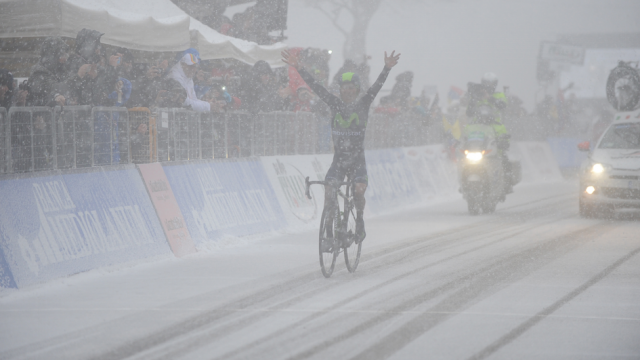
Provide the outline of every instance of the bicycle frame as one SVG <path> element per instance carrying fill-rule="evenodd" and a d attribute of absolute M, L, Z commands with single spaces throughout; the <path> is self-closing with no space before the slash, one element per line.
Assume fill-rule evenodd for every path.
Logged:
<path fill-rule="evenodd" d="M 349 176 L 345 182 L 309 181 L 308 177 L 305 178 L 305 195 L 311 200 L 310 186 L 316 184 L 335 188 L 335 195 L 331 195 L 330 201 L 336 208 L 324 208 L 320 226 L 320 263 L 322 272 L 325 277 L 330 277 L 335 265 L 335 260 L 339 253 L 343 253 L 347 270 L 352 273 L 356 270 L 359 262 L 361 247 L 362 243 L 360 242 L 354 247 L 351 246 L 356 242 L 355 229 L 355 216 L 353 212 L 355 205 L 354 192 L 355 194 L 355 183 Z M 325 259 L 326 254 L 329 253 L 328 248 L 333 255 L 333 259 Z M 333 229 L 333 234 L 326 237 L 327 229 Z M 340 197 L 344 200 L 344 205 L 340 209 Z M 346 186 L 346 190 L 342 192 L 342 186 Z M 327 214 L 331 214 L 329 218 L 324 217 Z M 328 240 L 330 245 L 326 244 Z"/>
<path fill-rule="evenodd" d="M 328 186 L 336 186 L 336 191 L 335 206 L 339 209 L 339 196 L 345 200 L 345 209 L 349 209 L 347 210 L 350 211 L 354 208 L 354 197 L 353 192 L 351 188 L 355 186 L 355 183 L 347 176 L 347 181 L 343 182 L 339 182 L 332 184 L 326 181 L 309 181 L 309 177 L 305 177 L 305 194 L 309 200 L 311 199 L 310 190 L 310 186 L 316 184 L 325 186 L 325 188 Z M 342 227 L 346 228 L 346 221 L 342 221 L 345 224 L 341 224 L 341 233 L 347 231 L 343 231 Z M 346 186 L 346 190 L 344 193 L 342 190 L 342 186 Z M 348 219 L 348 216 L 344 216 L 344 220 Z M 346 245 L 349 246 L 350 244 Z"/>

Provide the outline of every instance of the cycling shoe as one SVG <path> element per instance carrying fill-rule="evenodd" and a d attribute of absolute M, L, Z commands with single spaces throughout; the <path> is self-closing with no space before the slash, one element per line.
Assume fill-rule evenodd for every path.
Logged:
<path fill-rule="evenodd" d="M 356 244 L 358 244 L 364 240 L 366 236 L 366 233 L 364 224 L 364 220 L 361 218 L 356 218 L 356 225 L 355 240 Z"/>

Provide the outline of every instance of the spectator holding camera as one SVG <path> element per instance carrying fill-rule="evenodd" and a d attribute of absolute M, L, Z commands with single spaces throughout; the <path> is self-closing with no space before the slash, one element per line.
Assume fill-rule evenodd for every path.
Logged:
<path fill-rule="evenodd" d="M 256 62 L 250 71 L 243 77 L 239 93 L 239 96 L 242 101 L 242 108 L 252 113 L 276 111 L 284 110 L 286 106 L 286 100 L 290 93 L 290 89 L 286 85 L 283 89 L 276 80 L 275 74 L 267 62 L 261 60 Z"/>
<path fill-rule="evenodd" d="M 241 107 L 241 102 L 238 98 L 233 96 L 227 92 L 226 88 L 223 84 L 214 82 L 210 88 L 207 93 L 204 94 L 203 99 L 211 103 L 211 112 L 223 112 L 231 110 L 237 110 Z"/>
<path fill-rule="evenodd" d="M 165 59 L 161 59 L 148 68 L 144 77 L 136 82 L 136 86 L 132 90 L 131 98 L 128 104 L 131 107 L 145 107 L 150 108 L 158 105 L 158 98 L 163 90 L 165 93 L 167 89 L 167 80 L 165 77 L 168 67 L 168 61 Z"/>
<path fill-rule="evenodd" d="M 87 105 L 102 106 L 109 105 L 113 102 L 108 98 L 115 88 L 118 78 L 117 67 L 121 64 L 122 58 L 122 54 L 116 54 L 111 56 L 107 59 L 102 59 L 102 51 L 100 39 L 103 34 L 95 30 L 85 29 L 81 29 L 77 35 L 75 45 L 75 51 L 70 57 L 68 84 L 70 89 L 70 100 L 66 105 Z"/>

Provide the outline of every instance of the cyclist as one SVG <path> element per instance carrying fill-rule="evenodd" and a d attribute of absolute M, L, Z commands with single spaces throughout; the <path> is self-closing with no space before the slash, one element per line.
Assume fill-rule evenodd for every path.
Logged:
<path fill-rule="evenodd" d="M 336 184 L 343 181 L 348 172 L 356 183 L 354 197 L 357 214 L 356 223 L 357 244 L 366 237 L 363 218 L 363 212 L 366 202 L 364 196 L 368 183 L 364 147 L 364 141 L 369 111 L 371 104 L 383 85 L 392 67 L 396 65 L 400 56 L 393 51 L 389 57 L 385 51 L 385 65 L 377 80 L 367 91 L 364 96 L 358 99 L 361 81 L 358 75 L 352 72 L 345 72 L 340 79 L 340 97 L 333 95 L 315 80 L 301 65 L 297 56 L 285 50 L 282 53 L 283 61 L 297 70 L 302 78 L 313 91 L 330 107 L 333 121 L 331 125 L 334 148 L 334 156 L 333 161 L 324 180 Z M 334 206 L 335 191 L 337 185 L 326 187 L 325 196 L 325 207 Z"/>

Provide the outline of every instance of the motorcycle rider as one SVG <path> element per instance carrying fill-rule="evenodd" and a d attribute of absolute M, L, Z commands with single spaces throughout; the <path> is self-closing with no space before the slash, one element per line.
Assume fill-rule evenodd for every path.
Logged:
<path fill-rule="evenodd" d="M 488 105 L 493 108 L 495 114 L 493 127 L 498 137 L 508 134 L 502 120 L 501 112 L 507 107 L 507 102 L 506 95 L 502 92 L 495 92 L 497 86 L 498 80 L 497 76 L 493 73 L 487 71 L 482 78 L 479 86 L 471 86 L 476 84 L 470 84 L 470 101 L 466 113 L 473 124 L 473 120 L 477 115 L 477 108 L 483 105 Z"/>
<path fill-rule="evenodd" d="M 490 72 L 486 72 L 482 78 L 480 84 L 469 83 L 469 103 L 466 113 L 469 119 L 470 124 L 475 123 L 480 115 L 479 108 L 488 106 L 492 109 L 493 117 L 493 121 L 492 126 L 495 131 L 501 153 L 505 179 L 505 194 L 513 193 L 513 187 L 511 179 L 512 175 L 511 163 L 509 161 L 505 151 L 510 147 L 509 139 L 509 135 L 502 119 L 502 111 L 506 109 L 507 105 L 507 98 L 505 92 L 496 92 L 498 81 L 497 74 Z"/>

